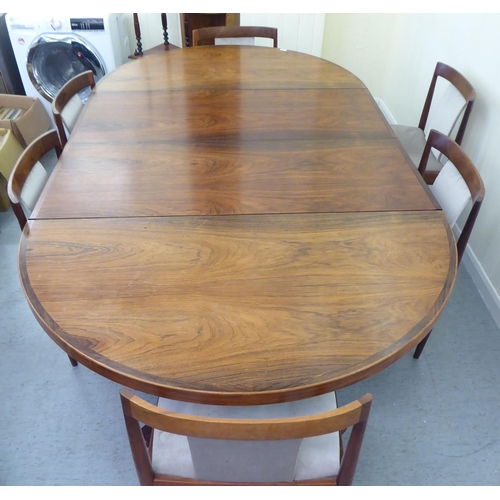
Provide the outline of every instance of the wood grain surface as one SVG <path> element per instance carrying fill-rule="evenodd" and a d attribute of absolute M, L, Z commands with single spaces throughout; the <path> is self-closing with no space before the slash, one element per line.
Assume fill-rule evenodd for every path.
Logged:
<path fill-rule="evenodd" d="M 166 59 L 163 54 L 148 56 L 118 68 L 119 76 L 114 74 L 104 78 L 99 84 L 99 92 L 134 91 L 145 92 L 170 90 L 219 89 L 270 89 L 341 88 L 366 88 L 356 76 L 342 68 L 323 59 L 296 52 L 263 47 L 224 46 L 211 47 L 196 47 L 189 51 L 171 51 Z"/>
<path fill-rule="evenodd" d="M 150 144 L 146 155 L 141 143 L 128 145 L 124 143 L 106 154 L 106 144 L 99 145 L 90 141 L 74 143 L 70 155 L 65 151 L 45 193 L 44 201 L 32 218 L 60 218 L 235 214 L 416 210 L 431 210 L 435 207 L 424 190 L 414 170 L 408 167 L 404 156 L 391 140 L 380 141 L 335 139 L 329 140 L 262 141 L 195 143 L 173 142 L 168 145 L 168 165 L 165 160 L 166 143 Z"/>
<path fill-rule="evenodd" d="M 264 89 L 260 90 L 199 90 L 179 92 L 173 91 L 96 93 L 78 133 L 78 141 L 104 142 L 111 140 L 140 142 L 146 147 L 148 143 L 210 140 L 229 139 L 238 141 L 261 140 L 277 141 L 304 139 L 342 139 L 363 138 L 384 139 L 392 137 L 392 133 L 380 119 L 377 106 L 367 89 L 353 89 L 347 92 L 339 89 Z"/>
<path fill-rule="evenodd" d="M 59 218 L 248 213 L 277 213 L 396 210 L 427 210 L 435 207 L 414 168 L 408 168 L 407 160 L 392 132 L 381 118 L 378 108 L 366 89 L 309 89 L 297 90 L 256 90 L 117 92 L 96 92 L 85 111 L 85 116 L 64 151 L 57 172 L 45 190 L 43 201 L 30 218 Z"/>
<path fill-rule="evenodd" d="M 117 69 L 97 84 L 24 231 L 20 249 L 21 280 L 33 313 L 50 337 L 70 355 L 94 371 L 129 387 L 174 399 L 219 404 L 266 404 L 309 397 L 344 387 L 377 373 L 407 353 L 430 331 L 452 290 L 456 273 L 456 243 L 445 217 L 366 89 L 354 75 L 327 61 L 295 52 L 259 47 L 212 46 L 172 51 L 139 59 Z"/>
<path fill-rule="evenodd" d="M 24 241 L 21 264 L 23 279 L 33 309 L 38 312 L 47 332 L 80 362 L 120 382 L 115 373 L 127 374 L 136 388 L 174 398 L 193 400 L 203 392 L 207 402 L 273 402 L 289 389 L 288 397 L 310 396 L 321 391 L 338 389 L 347 383 L 369 375 L 408 351 L 431 328 L 453 285 L 455 249 L 449 245 L 447 224 L 441 211 L 362 214 L 317 214 L 205 217 L 176 217 L 80 220 L 71 227 L 66 221 L 37 221 Z"/>

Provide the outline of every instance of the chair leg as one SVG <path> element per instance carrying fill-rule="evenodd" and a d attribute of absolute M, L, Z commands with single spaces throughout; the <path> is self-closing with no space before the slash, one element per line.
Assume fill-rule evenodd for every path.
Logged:
<path fill-rule="evenodd" d="M 68 355 L 68 357 L 70 361 L 72 366 L 74 367 L 78 366 L 78 362 L 75 359 Z"/>
<path fill-rule="evenodd" d="M 432 328 L 427 335 L 417 346 L 413 355 L 414 359 L 419 359 L 420 356 L 431 333 L 432 332 Z"/>

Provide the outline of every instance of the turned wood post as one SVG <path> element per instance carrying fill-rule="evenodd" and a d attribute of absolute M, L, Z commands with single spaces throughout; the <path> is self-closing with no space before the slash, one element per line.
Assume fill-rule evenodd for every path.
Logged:
<path fill-rule="evenodd" d="M 167 15 L 166 13 L 162 13 L 161 15 L 163 31 L 164 45 L 169 45 L 168 34 Z"/>
<path fill-rule="evenodd" d="M 135 56 L 141 56 L 143 55 L 141 39 L 141 34 L 139 21 L 137 12 L 133 14 L 134 22 L 134 26 L 137 43 L 137 48 L 134 53 Z"/>

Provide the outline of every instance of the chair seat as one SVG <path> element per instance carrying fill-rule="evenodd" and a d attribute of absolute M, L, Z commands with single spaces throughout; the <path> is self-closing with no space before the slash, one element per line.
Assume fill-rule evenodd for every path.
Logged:
<path fill-rule="evenodd" d="M 75 94 L 67 103 L 61 113 L 62 121 L 63 119 L 64 124 L 70 133 L 72 132 L 81 112 L 83 108 L 83 104 L 78 94 Z"/>
<path fill-rule="evenodd" d="M 423 131 L 420 128 L 416 127 L 401 125 L 391 125 L 392 128 L 403 147 L 414 164 L 417 169 L 420 163 L 426 142 L 426 138 Z M 442 168 L 442 164 L 437 160 L 435 156 L 430 155 L 426 170 L 429 172 L 439 172 Z"/>
<path fill-rule="evenodd" d="M 340 442 L 339 433 L 335 433 L 298 440 L 274 441 L 236 441 L 190 438 L 155 430 L 153 436 L 152 463 L 155 473 L 176 476 L 218 481 L 265 482 L 313 479 L 337 475 L 340 464 Z M 269 405 L 240 407 L 205 405 L 175 401 L 164 398 L 159 398 L 158 407 L 172 411 L 192 415 L 220 418 L 259 419 L 286 418 L 316 414 L 337 408 L 335 392 L 299 401 Z"/>
<path fill-rule="evenodd" d="M 24 209 L 30 212 L 33 210 L 44 187 L 48 179 L 48 175 L 42 164 L 40 162 L 36 162 L 25 182 L 21 195 L 21 203 Z"/>
<path fill-rule="evenodd" d="M 471 200 L 471 194 L 467 185 L 462 176 L 450 160 L 444 166 L 434 182 L 434 184 L 429 187 L 438 201 L 446 216 L 450 225 L 453 226 L 460 215 L 467 205 Z"/>

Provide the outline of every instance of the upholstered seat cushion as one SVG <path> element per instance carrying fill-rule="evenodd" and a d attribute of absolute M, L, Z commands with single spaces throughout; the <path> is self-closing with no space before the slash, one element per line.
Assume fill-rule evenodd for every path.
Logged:
<path fill-rule="evenodd" d="M 48 174 L 41 163 L 37 162 L 32 169 L 26 180 L 21 193 L 21 204 L 26 211 L 30 212 L 33 210 L 36 203 L 48 179 Z"/>
<path fill-rule="evenodd" d="M 251 37 L 242 37 L 238 38 L 215 38 L 214 40 L 214 44 L 217 45 L 255 45 L 255 38 Z"/>
<path fill-rule="evenodd" d="M 391 125 L 392 128 L 408 155 L 416 167 L 418 169 L 426 142 L 426 138 L 423 131 L 420 128 L 402 125 Z M 426 171 L 438 172 L 442 169 L 442 165 L 433 154 L 430 154 L 426 169 Z"/>
<path fill-rule="evenodd" d="M 456 221 L 471 199 L 471 195 L 467 185 L 462 176 L 451 161 L 448 161 L 443 167 L 434 182 L 434 184 L 429 186 L 444 212 L 451 227 Z"/>
<path fill-rule="evenodd" d="M 77 93 L 69 100 L 64 108 L 61 113 L 61 117 L 65 126 L 68 130 L 71 133 L 81 112 L 83 108 L 83 104 Z"/>
<path fill-rule="evenodd" d="M 337 475 L 340 463 L 340 443 L 338 433 L 296 440 L 276 441 L 236 441 L 189 438 L 155 430 L 153 438 L 152 463 L 156 473 L 210 480 L 244 482 L 287 481 L 318 478 Z M 334 392 L 325 395 L 294 402 L 246 407 L 236 407 L 205 405 L 187 403 L 160 398 L 157 406 L 180 413 L 219 418 L 262 419 L 304 416 L 329 411 L 336 408 L 336 397 Z"/>

